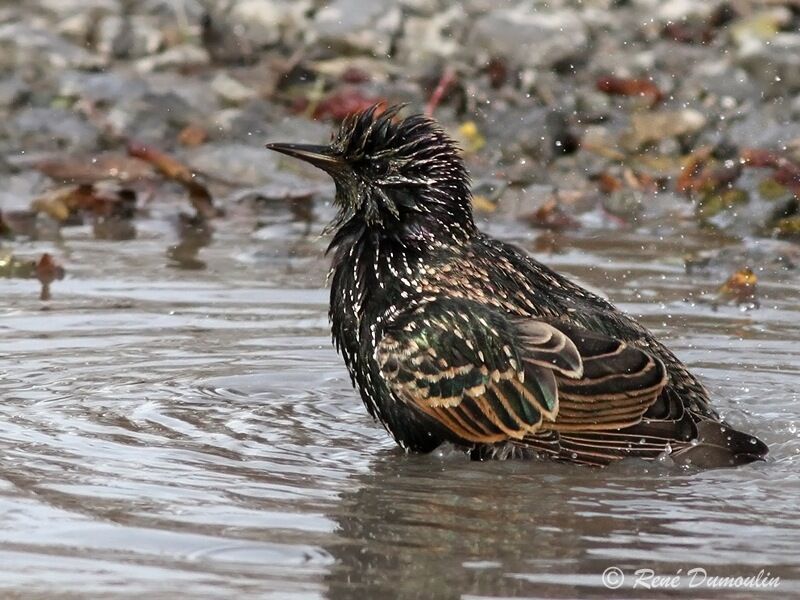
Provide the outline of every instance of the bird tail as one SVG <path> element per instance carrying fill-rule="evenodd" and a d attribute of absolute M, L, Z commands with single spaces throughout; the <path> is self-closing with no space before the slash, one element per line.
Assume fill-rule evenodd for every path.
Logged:
<path fill-rule="evenodd" d="M 696 425 L 698 434 L 696 439 L 690 444 L 682 446 L 671 453 L 671 458 L 678 464 L 690 465 L 701 468 L 709 468 L 744 465 L 759 460 L 764 460 L 768 453 L 768 448 L 766 444 L 754 436 L 739 431 L 726 424 L 708 420 L 701 420 Z"/>

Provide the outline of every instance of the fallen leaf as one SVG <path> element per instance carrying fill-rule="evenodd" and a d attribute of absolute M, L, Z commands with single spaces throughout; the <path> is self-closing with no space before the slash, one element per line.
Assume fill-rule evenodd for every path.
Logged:
<path fill-rule="evenodd" d="M 623 184 L 621 180 L 607 172 L 601 172 L 596 178 L 600 191 L 605 194 L 610 194 L 622 188 Z"/>
<path fill-rule="evenodd" d="M 212 197 L 206 186 L 197 179 L 195 173 L 186 165 L 175 158 L 151 146 L 131 141 L 128 145 L 128 153 L 132 156 L 142 159 L 153 165 L 163 176 L 179 183 L 188 191 L 190 199 L 198 217 L 202 219 L 208 219 L 218 216 L 219 212 L 214 208 Z"/>
<path fill-rule="evenodd" d="M 563 207 L 556 197 L 552 197 L 547 200 L 531 214 L 525 216 L 524 220 L 532 227 L 546 229 L 553 231 L 560 231 L 580 228 L 580 222 L 576 219 L 564 211 Z"/>
<path fill-rule="evenodd" d="M 460 125 L 458 131 L 461 138 L 464 142 L 464 151 L 467 153 L 475 153 L 485 146 L 486 142 L 485 138 L 483 137 L 474 121 L 466 121 Z"/>
<path fill-rule="evenodd" d="M 659 88 L 650 79 L 644 79 L 626 78 L 611 76 L 600 77 L 596 82 L 596 89 L 610 95 L 627 96 L 633 96 L 647 99 L 651 108 L 662 100 L 663 95 Z"/>
<path fill-rule="evenodd" d="M 352 114 L 363 111 L 377 105 L 376 115 L 382 114 L 388 104 L 384 98 L 366 95 L 357 88 L 349 87 L 344 87 L 328 95 L 318 102 L 312 111 L 312 118 L 321 120 L 329 119 L 339 123 Z"/>
<path fill-rule="evenodd" d="M 796 239 L 800 238 L 800 216 L 793 216 L 780 219 L 774 224 L 773 232 L 776 237 L 785 238 Z"/>
<path fill-rule="evenodd" d="M 63 279 L 65 274 L 63 267 L 57 263 L 49 253 L 44 253 L 36 264 L 35 269 L 36 276 L 42 285 L 40 296 L 40 300 L 46 301 L 51 299 L 50 285 L 54 281 Z"/>
<path fill-rule="evenodd" d="M 745 204 L 749 202 L 749 194 L 745 190 L 735 188 L 716 191 L 712 190 L 701 197 L 696 207 L 696 214 L 701 219 L 708 219 L 726 210 L 730 210 L 739 205 Z"/>
<path fill-rule="evenodd" d="M 712 41 L 715 36 L 715 31 L 707 24 L 701 23 L 670 22 L 662 29 L 662 36 L 667 39 L 678 42 L 688 44 L 706 44 Z"/>
<path fill-rule="evenodd" d="M 143 161 L 123 154 L 108 153 L 92 157 L 80 158 L 56 158 L 39 161 L 33 165 L 35 169 L 54 180 L 65 183 L 92 183 L 110 179 L 125 182 L 153 179 L 156 174 L 150 165 Z"/>
<path fill-rule="evenodd" d="M 136 193 L 126 188 L 109 189 L 93 184 L 81 184 L 60 187 L 50 191 L 33 200 L 31 206 L 33 211 L 47 215 L 58 222 L 63 223 L 83 212 L 99 217 L 109 217 L 114 216 L 126 219 L 132 218 L 135 210 L 136 200 Z"/>
<path fill-rule="evenodd" d="M 722 163 L 709 163 L 710 149 L 707 153 L 695 153 L 687 162 L 676 184 L 676 191 L 690 196 L 694 194 L 707 194 L 727 187 L 729 188 L 739 179 L 744 169 L 739 161 L 729 160 Z"/>
<path fill-rule="evenodd" d="M 766 178 L 761 181 L 758 186 L 758 192 L 762 198 L 768 201 L 775 201 L 786 197 L 791 192 L 787 187 L 779 183 L 772 178 Z"/>
<path fill-rule="evenodd" d="M 758 306 L 757 291 L 757 277 L 751 267 L 745 267 L 731 275 L 719 289 L 718 294 L 719 300 L 723 302 L 731 302 L 738 305 L 747 304 Z"/>
<path fill-rule="evenodd" d="M 484 195 L 480 194 L 474 194 L 472 197 L 472 204 L 474 210 L 486 213 L 490 213 L 494 212 L 497 208 L 497 204 Z"/>
<path fill-rule="evenodd" d="M 188 147 L 195 147 L 201 145 L 207 141 L 208 137 L 208 130 L 201 126 L 196 124 L 189 124 L 181 130 L 181 131 L 178 135 L 178 142 L 182 145 Z"/>
<path fill-rule="evenodd" d="M 510 70 L 507 61 L 501 57 L 493 57 L 488 62 L 485 68 L 485 71 L 488 77 L 490 86 L 494 89 L 499 89 L 509 80 Z"/>

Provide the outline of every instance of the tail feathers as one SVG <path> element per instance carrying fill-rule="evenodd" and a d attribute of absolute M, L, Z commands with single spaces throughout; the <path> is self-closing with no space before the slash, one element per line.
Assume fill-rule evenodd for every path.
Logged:
<path fill-rule="evenodd" d="M 714 468 L 738 466 L 764 459 L 768 453 L 768 447 L 756 437 L 731 428 L 726 424 L 710 420 L 694 421 L 687 412 L 677 421 L 645 421 L 632 427 L 610 431 L 595 431 L 562 433 L 553 431 L 540 432 L 509 444 L 486 447 L 472 457 L 482 460 L 532 455 L 548 456 L 557 460 L 601 467 L 628 457 L 636 457 L 653 461 L 668 452 L 675 464 L 703 468 Z"/>
<path fill-rule="evenodd" d="M 696 440 L 673 451 L 671 456 L 676 463 L 703 468 L 710 468 L 742 465 L 764 459 L 768 453 L 768 447 L 760 440 L 754 436 L 738 431 L 723 423 L 705 420 L 696 423 L 698 435 Z"/>

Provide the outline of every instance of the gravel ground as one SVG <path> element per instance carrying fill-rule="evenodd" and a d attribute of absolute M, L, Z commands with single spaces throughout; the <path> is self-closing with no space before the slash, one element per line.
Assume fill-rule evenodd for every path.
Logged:
<path fill-rule="evenodd" d="M 214 219 L 245 199 L 278 197 L 314 203 L 330 201 L 330 187 L 263 150 L 266 140 L 323 142 L 346 113 L 377 103 L 408 102 L 408 110 L 432 113 L 460 142 L 475 180 L 476 209 L 497 218 L 521 219 L 541 229 L 647 227 L 670 231 L 701 226 L 741 240 L 776 237 L 790 241 L 775 247 L 779 260 L 795 253 L 800 227 L 800 4 L 795 0 L 727 1 L 657 0 L 515 1 L 375 0 L 371 2 L 295 0 L 30 0 L 0 3 L 0 174 L 5 182 L 0 191 L 0 232 L 23 239 L 76 223 L 132 220 L 143 214 L 152 197 L 190 194 L 195 212 L 184 219 L 191 226 Z"/>

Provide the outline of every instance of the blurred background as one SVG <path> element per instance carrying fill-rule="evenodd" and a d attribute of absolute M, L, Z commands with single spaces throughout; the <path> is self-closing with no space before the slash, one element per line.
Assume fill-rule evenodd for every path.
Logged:
<path fill-rule="evenodd" d="M 0 584 L 13 598 L 110 597 L 369 598 L 604 597 L 600 573 L 613 564 L 630 573 L 645 564 L 666 574 L 698 565 L 720 575 L 754 575 L 762 566 L 781 578 L 780 597 L 800 594 L 800 525 L 796 519 L 800 311 L 800 5 L 796 0 L 465 0 L 8 0 L 0 1 Z M 771 461 L 734 471 L 687 474 L 666 464 L 625 466 L 600 473 L 545 464 L 470 464 L 454 453 L 404 457 L 362 408 L 329 341 L 323 229 L 332 216 L 333 186 L 323 173 L 264 149 L 266 141 L 322 143 L 352 111 L 400 102 L 436 118 L 460 145 L 473 178 L 475 215 L 482 228 L 608 296 L 656 332 L 707 382 L 725 418 L 771 443 Z M 707 591 L 707 596 L 754 598 L 768 591 Z M 626 584 L 615 597 L 637 596 Z"/>

